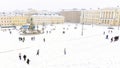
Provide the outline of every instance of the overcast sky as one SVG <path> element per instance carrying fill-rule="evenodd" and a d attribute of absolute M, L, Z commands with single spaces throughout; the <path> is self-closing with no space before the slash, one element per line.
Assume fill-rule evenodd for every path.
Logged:
<path fill-rule="evenodd" d="M 76 8 L 81 9 L 81 8 L 88 9 L 90 8 L 95 9 L 99 8 L 112 7 L 116 7 L 118 4 L 120 7 L 120 0 L 0 0 L 0 11 L 12 11 L 17 9 L 18 10 L 27 10 L 29 8 L 37 9 L 42 10 L 51 10 L 55 11 L 53 10 L 68 9 Z"/>

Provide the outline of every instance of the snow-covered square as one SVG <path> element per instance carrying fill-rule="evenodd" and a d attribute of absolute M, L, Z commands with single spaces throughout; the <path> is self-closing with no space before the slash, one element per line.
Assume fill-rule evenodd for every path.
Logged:
<path fill-rule="evenodd" d="M 19 30 L 11 30 L 11 35 L 9 30 L 3 31 L 2 29 L 0 32 L 0 68 L 120 68 L 120 47 L 120 43 L 119 39 L 120 33 L 118 29 L 118 26 L 113 26 L 114 29 L 108 29 L 109 26 L 97 25 L 88 25 L 83 25 L 83 36 L 81 35 L 82 31 L 82 26 L 81 24 L 65 23 L 64 24 L 60 24 L 46 25 L 45 27 L 44 34 L 32 35 L 21 35 L 19 34 Z M 118 36 L 118 40 L 114 42 L 114 38 L 111 42 L 111 38 L 117 36 Z M 19 37 L 25 38 L 25 41 L 19 41 Z M 25 55 L 26 55 L 26 59 L 25 61 L 23 57 Z M 29 64 L 27 64 L 27 59 L 29 59 Z M 108 39 L 106 39 L 106 37 L 108 34 Z M 20 59 L 21 56 L 21 61 Z"/>

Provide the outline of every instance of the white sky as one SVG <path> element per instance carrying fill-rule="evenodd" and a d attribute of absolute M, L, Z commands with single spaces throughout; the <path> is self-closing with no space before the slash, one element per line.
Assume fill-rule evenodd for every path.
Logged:
<path fill-rule="evenodd" d="M 29 8 L 31 8 L 43 10 L 53 10 L 68 9 L 76 8 L 80 9 L 83 8 L 87 9 L 91 8 L 94 9 L 108 7 L 115 7 L 120 4 L 120 0 L 0 0 L 0 11 L 7 11 L 5 10 L 10 11 L 12 11 L 17 9 L 20 10 L 25 10 Z"/>

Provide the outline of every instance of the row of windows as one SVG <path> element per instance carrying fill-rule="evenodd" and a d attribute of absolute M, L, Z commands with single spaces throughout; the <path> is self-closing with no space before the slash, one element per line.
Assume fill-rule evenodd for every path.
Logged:
<path fill-rule="evenodd" d="M 11 24 L 0 24 L 1 25 L 13 25 Z"/>
<path fill-rule="evenodd" d="M 2 22 L 27 22 L 23 20 L 24 21 L 0 21 L 0 22 L 4 23 Z"/>
<path fill-rule="evenodd" d="M 14 18 L 10 19 L 12 18 L 0 18 L 0 20 L 27 20 L 22 18 L 21 19 L 19 18 L 20 19 Z"/>
<path fill-rule="evenodd" d="M 63 18 L 32 18 L 35 19 L 42 19 L 40 20 L 45 19 L 51 19 L 49 20 L 54 19 L 65 19 Z"/>
<path fill-rule="evenodd" d="M 114 18 L 112 17 L 116 15 L 114 14 L 118 14 L 118 12 L 108 11 L 103 11 L 99 13 L 97 13 L 85 12 L 84 15 L 84 17 L 97 17 L 110 18 Z"/>
<path fill-rule="evenodd" d="M 14 24 L 1 24 L 3 23 L 0 24 L 2 27 L 2 25 L 7 26 L 12 25 Z M 16 24 L 14 25 L 23 25 L 20 23 Z"/>
<path fill-rule="evenodd" d="M 105 24 L 118 25 L 117 21 L 118 22 L 117 20 L 95 20 L 91 22 L 94 23 L 100 23 L 100 22 Z M 89 20 L 84 20 L 84 23 L 88 23 L 92 21 Z M 82 21 L 81 20 L 81 22 L 82 22 Z"/>

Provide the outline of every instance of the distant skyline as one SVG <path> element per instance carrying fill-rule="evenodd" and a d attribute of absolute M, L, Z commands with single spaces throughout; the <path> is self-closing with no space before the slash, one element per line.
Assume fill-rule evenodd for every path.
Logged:
<path fill-rule="evenodd" d="M 102 8 L 111 7 L 115 7 L 120 6 L 120 1 L 118 0 L 0 0 L 0 12 L 3 11 L 7 11 L 22 10 L 26 10 L 30 8 L 41 10 L 46 10 L 55 11 L 63 9 L 70 9 L 75 8 L 80 9 L 85 8 L 83 9 L 88 9 L 92 8 L 93 9 Z"/>

